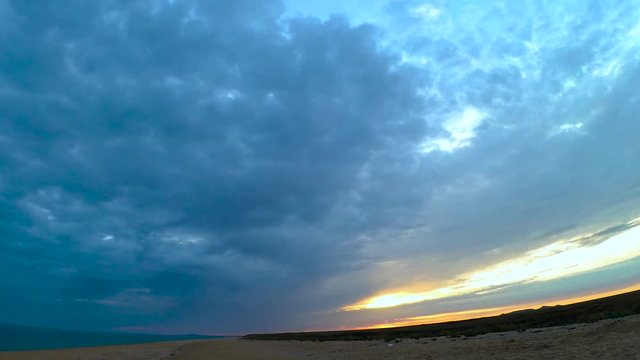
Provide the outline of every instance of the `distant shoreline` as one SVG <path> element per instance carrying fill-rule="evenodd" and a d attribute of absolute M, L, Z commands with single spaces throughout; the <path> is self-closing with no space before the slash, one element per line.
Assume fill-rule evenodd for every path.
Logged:
<path fill-rule="evenodd" d="M 228 360 L 297 360 L 301 359 L 328 360 L 382 359 L 447 359 L 458 360 L 533 359 L 584 359 L 603 360 L 636 359 L 640 349 L 640 345 L 637 340 L 640 335 L 640 314 L 617 319 L 609 319 L 587 324 L 580 324 L 486 334 L 472 337 L 458 337 L 444 336 L 427 339 L 397 339 L 388 343 L 382 340 L 366 341 L 271 341 L 232 339 L 198 340 L 60 350 L 9 352 L 0 352 L 0 360 L 33 360 L 37 359 L 56 360 L 95 360 L 99 359 L 120 360 L 200 360 L 205 359 Z"/>
<path fill-rule="evenodd" d="M 273 346 L 284 351 L 303 340 L 307 344 L 317 344 L 319 351 L 328 347 L 318 343 L 331 344 L 328 348 L 344 346 L 344 341 L 363 344 L 371 341 L 359 342 L 355 340 L 374 340 L 371 346 L 387 343 L 391 346 L 400 344 L 430 344 L 438 339 L 439 343 L 447 339 L 451 341 L 476 339 L 481 342 L 487 336 L 498 337 L 503 340 L 513 335 L 503 334 L 523 334 L 516 339 L 526 339 L 526 334 L 548 333 L 564 327 L 568 331 L 577 328 L 605 329 L 600 325 L 584 325 L 589 323 L 606 324 L 616 318 L 625 318 L 640 327 L 640 317 L 628 316 L 640 314 L 640 290 L 627 293 L 568 305 L 546 306 L 536 310 L 526 309 L 497 316 L 433 324 L 380 329 L 269 334 L 252 334 L 241 337 L 186 335 L 163 335 L 116 333 L 97 333 L 66 330 L 43 329 L 0 325 L 0 339 L 4 346 L 0 348 L 0 359 L 30 359 L 30 353 L 50 359 L 63 359 L 70 354 L 78 354 L 77 359 L 84 359 L 83 354 L 109 354 L 114 353 L 133 354 L 131 359 L 160 359 L 155 355 L 172 356 L 177 355 L 183 350 L 209 351 L 216 355 L 219 349 L 230 347 L 233 354 L 246 347 L 259 351 L 270 343 L 277 344 Z M 43 339 L 59 342 L 57 347 L 43 347 L 51 344 L 42 343 Z M 66 347 L 60 347 L 60 341 L 67 341 Z M 424 343 L 424 338 L 433 338 Z M 308 345 L 299 345 L 306 350 Z M 111 337 L 123 337 L 109 339 L 104 336 Z"/>

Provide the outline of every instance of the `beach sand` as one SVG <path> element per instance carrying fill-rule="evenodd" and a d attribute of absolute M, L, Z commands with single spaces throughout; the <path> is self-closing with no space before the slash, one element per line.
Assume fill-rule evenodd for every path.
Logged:
<path fill-rule="evenodd" d="M 113 359 L 117 360 L 150 359 L 201 360 L 253 360 L 346 359 L 350 360 L 369 359 L 392 359 L 396 360 L 425 359 L 615 359 L 640 359 L 640 315 L 617 319 L 610 319 L 591 324 L 582 324 L 514 332 L 496 333 L 468 338 L 447 338 L 403 339 L 398 342 L 386 343 L 382 341 L 321 342 L 273 341 L 258 341 L 235 339 L 204 340 L 90 348 L 67 350 L 23 352 L 0 352 L 0 360 L 86 360 Z"/>

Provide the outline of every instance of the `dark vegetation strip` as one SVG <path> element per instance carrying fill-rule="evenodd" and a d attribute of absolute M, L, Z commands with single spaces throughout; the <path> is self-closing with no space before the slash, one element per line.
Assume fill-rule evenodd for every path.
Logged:
<path fill-rule="evenodd" d="M 536 310 L 523 310 L 497 316 L 433 324 L 380 329 L 340 331 L 306 332 L 265 334 L 249 334 L 242 338 L 252 340 L 295 340 L 304 341 L 369 340 L 384 340 L 388 341 L 400 338 L 418 338 L 448 336 L 474 336 L 492 332 L 519 331 L 535 328 L 595 322 L 603 319 L 616 318 L 640 314 L 640 290 L 628 293 L 584 302 L 561 306 L 543 307 Z"/>

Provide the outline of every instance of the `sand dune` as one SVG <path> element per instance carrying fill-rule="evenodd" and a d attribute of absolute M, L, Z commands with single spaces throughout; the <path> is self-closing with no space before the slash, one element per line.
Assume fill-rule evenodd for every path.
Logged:
<path fill-rule="evenodd" d="M 445 338 L 405 339 L 399 342 L 386 343 L 382 341 L 324 342 L 269 341 L 231 339 L 175 342 L 77 349 L 71 350 L 0 353 L 0 360 L 40 360 L 100 360 L 104 359 L 127 360 L 161 359 L 194 360 L 241 360 L 346 359 L 350 360 L 369 359 L 525 359 L 640 359 L 640 315 L 623 318 L 604 320 L 596 323 L 529 330 L 522 332 L 493 333 L 470 338 Z"/>

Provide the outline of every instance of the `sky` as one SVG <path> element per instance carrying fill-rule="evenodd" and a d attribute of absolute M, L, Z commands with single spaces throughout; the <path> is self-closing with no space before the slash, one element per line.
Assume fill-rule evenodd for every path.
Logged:
<path fill-rule="evenodd" d="M 216 334 L 371 327 L 474 316 L 640 288 L 640 93 L 640 6 L 633 0 L 477 1 L 166 0 L 46 1 L 0 0 L 0 323 L 77 329 Z"/>

